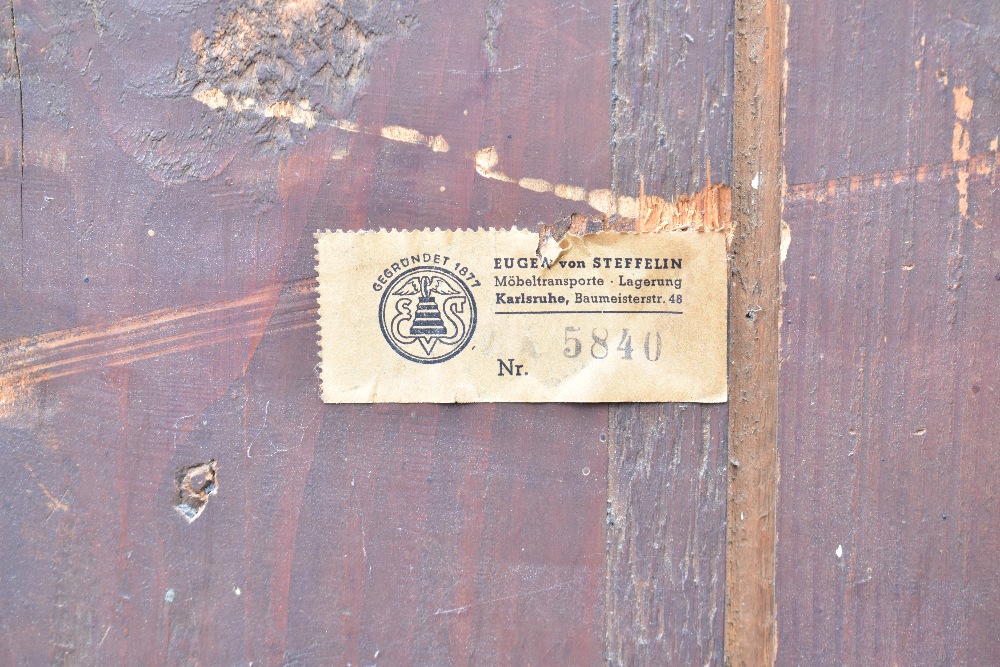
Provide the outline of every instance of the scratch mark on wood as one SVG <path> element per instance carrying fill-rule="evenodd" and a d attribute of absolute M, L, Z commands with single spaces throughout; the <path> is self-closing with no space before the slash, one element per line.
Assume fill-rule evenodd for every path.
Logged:
<path fill-rule="evenodd" d="M 58 511 L 68 511 L 70 506 L 60 498 L 51 493 L 39 478 L 33 467 L 29 464 L 25 464 L 25 467 L 47 499 L 46 502 L 47 506 L 50 511 L 49 516 Z M 64 498 L 69 489 L 61 495 Z"/>
<path fill-rule="evenodd" d="M 447 152 L 450 147 L 442 135 L 431 136 L 427 136 L 414 129 L 400 126 L 386 126 L 380 129 L 380 135 L 384 138 L 389 140 L 417 145 L 425 145 L 434 152 Z"/>
<path fill-rule="evenodd" d="M 847 176 L 821 181 L 789 185 L 786 195 L 786 201 L 814 201 L 821 202 L 834 197 L 843 191 L 858 192 L 876 188 L 884 188 L 912 182 L 922 183 L 930 179 L 934 181 L 954 178 L 964 171 L 966 175 L 966 182 L 974 182 L 978 176 L 989 176 L 996 171 L 998 164 L 997 149 L 991 145 L 990 152 L 968 157 L 963 160 L 921 165 L 868 174 Z"/>
<path fill-rule="evenodd" d="M 493 598 L 449 609 L 439 609 L 433 613 L 434 616 L 440 616 L 454 614 L 460 614 L 470 610 L 476 606 L 480 606 L 518 599 L 542 593 L 561 589 L 571 584 L 578 583 L 578 579 L 573 579 L 549 586 L 531 590 L 511 595 Z"/>
<path fill-rule="evenodd" d="M 311 103 L 304 97 L 294 104 L 286 101 L 275 102 L 265 105 L 260 104 L 252 97 L 241 98 L 237 96 L 228 97 L 220 90 L 216 88 L 198 87 L 191 96 L 196 100 L 214 110 L 230 110 L 236 113 L 256 115 L 263 118 L 277 118 L 284 119 L 293 124 L 302 125 L 308 129 L 312 129 L 317 123 L 317 115 L 311 108 Z"/>
<path fill-rule="evenodd" d="M 200 87 L 196 89 L 191 97 L 214 110 L 228 110 L 238 114 L 248 114 L 268 118 L 282 118 L 293 124 L 302 125 L 308 130 L 318 126 L 331 127 L 350 133 L 360 133 L 376 135 L 391 141 L 416 145 L 423 145 L 435 152 L 448 152 L 450 146 L 441 134 L 428 136 L 415 129 L 397 125 L 386 126 L 376 129 L 364 128 L 355 122 L 346 120 L 320 120 L 320 115 L 313 108 L 309 100 L 303 98 L 295 104 L 288 102 L 277 102 L 264 106 L 252 97 L 226 96 L 220 89 Z"/>
<path fill-rule="evenodd" d="M 786 261 L 788 251 L 790 247 L 792 237 L 789 225 L 782 219 L 780 227 L 780 261 L 782 264 Z"/>
<path fill-rule="evenodd" d="M 266 288 L 242 298 L 181 308 L 164 309 L 106 324 L 80 327 L 0 342 L 0 399 L 11 402 L 22 396 L 30 385 L 69 375 L 129 364 L 165 355 L 183 352 L 206 346 L 231 344 L 235 341 L 258 338 L 266 331 L 289 331 L 316 325 L 316 281 L 310 279 Z"/>
<path fill-rule="evenodd" d="M 505 6 L 507 0 L 490 0 L 489 4 L 486 10 L 486 33 L 483 40 L 483 50 L 488 64 L 491 69 L 496 67 L 498 54 L 497 47 L 499 27 Z"/>
<path fill-rule="evenodd" d="M 518 64 L 506 67 L 497 67 L 480 70 L 458 69 L 448 69 L 444 71 L 449 74 L 463 75 L 476 74 L 484 75 L 489 74 L 503 74 L 519 70 L 524 67 L 524 63 L 518 63 Z"/>

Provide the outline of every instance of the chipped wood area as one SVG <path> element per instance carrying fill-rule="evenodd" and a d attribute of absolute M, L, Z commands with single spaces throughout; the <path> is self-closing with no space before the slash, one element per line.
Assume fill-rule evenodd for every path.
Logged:
<path fill-rule="evenodd" d="M 210 498 L 218 492 L 217 471 L 217 463 L 214 459 L 204 463 L 187 466 L 179 469 L 175 476 L 178 495 L 175 510 L 189 523 L 193 523 L 203 512 Z"/>
<path fill-rule="evenodd" d="M 635 220 L 636 231 L 645 232 L 664 232 L 681 230 L 708 231 L 720 231 L 729 230 L 732 206 L 731 199 L 731 187 L 723 184 L 709 184 L 704 189 L 691 195 L 681 195 L 674 201 L 667 201 L 663 197 L 647 195 L 641 192 L 637 198 L 638 210 Z"/>
<path fill-rule="evenodd" d="M 608 218 L 616 218 L 627 222 L 624 228 L 640 232 L 661 232 L 690 230 L 701 232 L 727 231 L 731 214 L 731 192 L 728 185 L 708 183 L 703 189 L 693 194 L 680 194 L 673 200 L 644 193 L 644 182 L 640 179 L 638 196 L 619 195 L 606 188 L 588 190 L 577 185 L 555 184 L 543 179 L 531 177 L 514 178 L 497 169 L 500 159 L 496 147 L 490 146 L 477 151 L 474 158 L 476 172 L 484 178 L 514 184 L 523 189 L 539 193 L 550 193 L 561 199 L 583 202 L 592 209 Z"/>

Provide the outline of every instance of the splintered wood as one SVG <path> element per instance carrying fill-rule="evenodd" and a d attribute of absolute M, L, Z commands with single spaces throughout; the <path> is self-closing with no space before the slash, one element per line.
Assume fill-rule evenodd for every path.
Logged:
<path fill-rule="evenodd" d="M 643 186 L 637 199 L 636 232 L 657 232 L 690 229 L 701 231 L 718 231 L 730 228 L 731 210 L 731 190 L 729 186 L 718 184 L 712 184 L 692 195 L 682 195 L 675 201 L 669 201 L 657 196 L 645 194 Z"/>

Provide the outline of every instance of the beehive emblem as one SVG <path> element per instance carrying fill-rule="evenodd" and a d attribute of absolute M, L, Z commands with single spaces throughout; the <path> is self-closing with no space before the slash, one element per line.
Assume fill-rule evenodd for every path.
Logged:
<path fill-rule="evenodd" d="M 476 316 L 475 303 L 471 292 L 463 280 L 445 268 L 424 266 L 411 269 L 396 276 L 385 289 L 380 304 L 380 324 L 385 341 L 402 357 L 420 363 L 438 363 L 454 357 L 467 345 L 475 328 Z"/>

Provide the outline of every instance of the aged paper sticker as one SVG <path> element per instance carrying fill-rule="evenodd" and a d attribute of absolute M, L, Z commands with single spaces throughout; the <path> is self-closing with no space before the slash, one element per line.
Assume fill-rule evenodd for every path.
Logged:
<path fill-rule="evenodd" d="M 543 245 L 539 258 L 539 235 L 527 230 L 434 231 L 324 232 L 317 234 L 322 396 L 329 403 L 572 402 L 724 402 L 727 394 L 727 264 L 724 234 L 687 231 L 653 234 L 602 232 Z"/>

